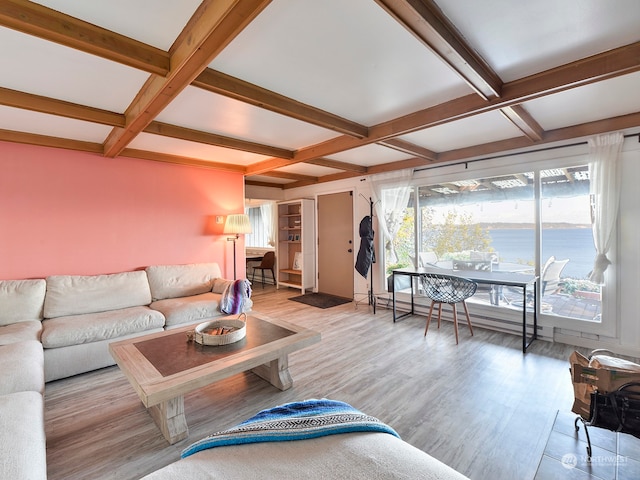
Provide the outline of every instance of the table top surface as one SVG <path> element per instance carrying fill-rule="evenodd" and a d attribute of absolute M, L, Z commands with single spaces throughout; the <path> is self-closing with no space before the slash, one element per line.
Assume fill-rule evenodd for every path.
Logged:
<path fill-rule="evenodd" d="M 111 343 L 109 349 L 116 362 L 136 390 L 145 406 L 150 406 L 175 397 L 235 374 L 243 372 L 320 341 L 320 333 L 253 312 L 247 319 L 247 336 L 236 343 L 222 346 L 207 346 L 188 340 L 187 333 L 194 330 L 195 324 L 166 331 Z M 211 320 L 219 320 L 238 316 L 212 318 Z"/>
<path fill-rule="evenodd" d="M 492 271 L 472 270 L 457 270 L 432 266 L 434 267 L 420 267 L 418 268 L 410 267 L 392 270 L 394 273 L 403 275 L 418 276 L 425 274 L 436 274 L 447 275 L 466 278 L 475 281 L 476 283 L 497 284 L 512 286 L 525 286 L 532 283 L 537 279 L 536 275 L 528 273 L 522 273 L 511 270 L 496 270 Z"/>

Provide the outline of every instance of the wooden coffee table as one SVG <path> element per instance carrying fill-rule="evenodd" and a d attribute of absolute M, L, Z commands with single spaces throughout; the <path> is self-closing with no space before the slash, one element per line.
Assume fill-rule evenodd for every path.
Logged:
<path fill-rule="evenodd" d="M 194 330 L 194 325 L 111 343 L 109 349 L 111 354 L 138 394 L 143 403 L 169 443 L 173 444 L 189 436 L 184 411 L 184 394 L 236 374 L 250 370 L 281 390 L 289 389 L 293 383 L 288 367 L 288 354 L 321 341 L 320 333 L 252 312 L 248 318 L 246 338 L 232 344 L 223 346 L 204 346 L 188 339 L 187 332 Z"/>

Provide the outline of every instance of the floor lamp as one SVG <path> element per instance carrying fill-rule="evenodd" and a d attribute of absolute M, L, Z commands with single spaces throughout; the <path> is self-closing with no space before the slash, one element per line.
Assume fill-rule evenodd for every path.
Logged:
<path fill-rule="evenodd" d="M 227 238 L 227 241 L 233 241 L 233 256 L 234 276 L 234 280 L 237 280 L 236 267 L 236 242 L 240 234 L 244 234 L 251 233 L 251 227 L 248 215 L 244 214 L 231 214 L 227 216 L 223 234 L 233 234 L 236 236 Z"/>

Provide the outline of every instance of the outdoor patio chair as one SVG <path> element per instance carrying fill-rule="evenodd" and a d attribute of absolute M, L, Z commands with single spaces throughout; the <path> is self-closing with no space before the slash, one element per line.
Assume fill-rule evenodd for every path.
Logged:
<path fill-rule="evenodd" d="M 419 263 L 419 267 L 435 266 L 438 262 L 438 255 L 434 252 L 419 252 L 418 255 Z"/>
<path fill-rule="evenodd" d="M 465 278 L 441 274 L 425 274 L 420 276 L 420 280 L 422 285 L 422 293 L 432 300 L 425 328 L 424 337 L 427 333 L 435 304 L 438 304 L 438 329 L 441 323 L 442 305 L 444 303 L 451 304 L 453 311 L 453 318 L 456 343 L 458 345 L 458 328 L 456 303 L 462 303 L 466 314 L 467 322 L 471 334 L 473 337 L 473 331 L 467 306 L 465 300 L 475 294 L 478 285 L 473 281 Z"/>
<path fill-rule="evenodd" d="M 541 276 L 541 296 L 544 296 L 547 290 L 551 293 L 557 292 L 561 285 L 560 276 L 562 272 L 569 260 L 570 259 L 560 260 L 556 260 L 555 256 L 551 256 L 544 265 Z"/>

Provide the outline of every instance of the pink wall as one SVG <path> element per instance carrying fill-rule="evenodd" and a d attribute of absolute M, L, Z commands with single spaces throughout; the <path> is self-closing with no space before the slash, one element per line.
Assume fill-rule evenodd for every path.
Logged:
<path fill-rule="evenodd" d="M 215 224 L 215 216 L 242 212 L 244 203 L 244 182 L 241 174 L 127 158 L 110 159 L 94 154 L 0 142 L 0 279 L 36 278 L 56 274 L 91 274 L 110 273 L 137 269 L 154 264 L 175 264 L 216 261 L 227 278 L 233 278 L 233 244 L 222 235 L 222 225 Z M 238 243 L 238 276 L 244 274 L 244 245 L 242 237 Z"/>

